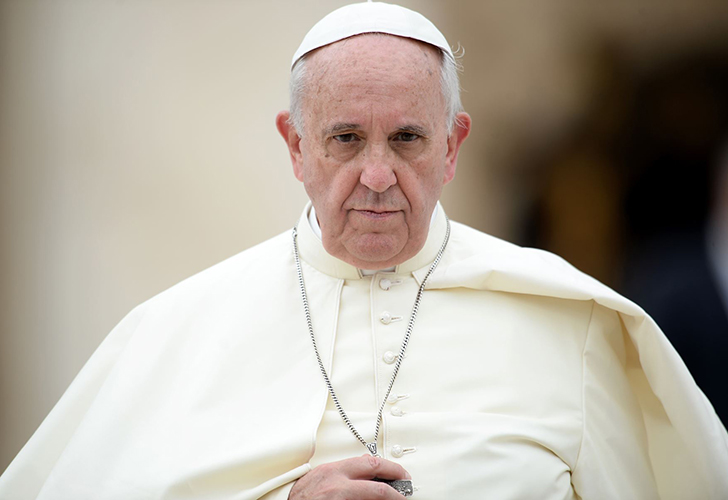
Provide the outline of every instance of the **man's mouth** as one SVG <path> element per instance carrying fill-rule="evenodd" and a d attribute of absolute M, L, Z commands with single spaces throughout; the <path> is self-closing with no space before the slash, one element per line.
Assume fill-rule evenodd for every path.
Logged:
<path fill-rule="evenodd" d="M 368 218 L 375 219 L 383 219 L 392 216 L 400 211 L 377 210 L 361 209 L 357 209 L 356 212 Z"/>

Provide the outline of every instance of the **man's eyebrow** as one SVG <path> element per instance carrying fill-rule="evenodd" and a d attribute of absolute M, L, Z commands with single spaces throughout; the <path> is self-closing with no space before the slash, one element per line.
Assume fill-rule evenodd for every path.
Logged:
<path fill-rule="evenodd" d="M 352 123 L 337 123 L 327 127 L 324 131 L 324 135 L 332 135 L 346 131 L 357 130 L 361 128 L 360 124 Z M 425 137 L 430 136 L 429 131 L 420 125 L 413 124 L 404 125 L 396 128 L 396 132 L 402 132 L 411 133 Z"/>
<path fill-rule="evenodd" d="M 360 124 L 348 123 L 338 123 L 326 128 L 324 131 L 324 135 L 329 135 L 339 133 L 345 131 L 355 130 L 360 128 Z"/>
<path fill-rule="evenodd" d="M 397 132 L 402 132 L 411 133 L 425 137 L 427 137 L 430 135 L 428 130 L 418 125 L 412 124 L 401 126 L 397 128 Z"/>

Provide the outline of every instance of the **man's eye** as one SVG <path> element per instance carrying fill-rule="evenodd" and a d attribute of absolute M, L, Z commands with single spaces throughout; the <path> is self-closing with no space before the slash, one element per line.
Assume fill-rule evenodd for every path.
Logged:
<path fill-rule="evenodd" d="M 341 134 L 334 136 L 335 140 L 341 143 L 349 143 L 354 142 L 357 138 L 356 134 L 350 133 L 346 133 L 348 134 Z"/>
<path fill-rule="evenodd" d="M 403 132 L 397 136 L 397 140 L 404 142 L 412 142 L 419 138 L 419 136 L 418 135 L 413 133 Z"/>

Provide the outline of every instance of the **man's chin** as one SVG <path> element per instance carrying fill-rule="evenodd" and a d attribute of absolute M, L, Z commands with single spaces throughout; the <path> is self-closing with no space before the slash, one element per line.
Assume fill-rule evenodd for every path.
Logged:
<path fill-rule="evenodd" d="M 368 233 L 357 237 L 355 241 L 347 242 L 343 246 L 347 255 L 339 258 L 361 269 L 373 270 L 384 269 L 400 264 L 411 256 L 406 255 L 406 240 L 402 244 L 402 239 L 386 233 Z"/>

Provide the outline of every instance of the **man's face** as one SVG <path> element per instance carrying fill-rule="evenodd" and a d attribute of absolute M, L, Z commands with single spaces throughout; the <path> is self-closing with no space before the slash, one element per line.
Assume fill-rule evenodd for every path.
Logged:
<path fill-rule="evenodd" d="M 428 233 L 430 218 L 443 186 L 454 177 L 458 148 L 469 132 L 469 117 L 463 113 L 460 117 L 467 124 L 457 127 L 448 135 L 445 104 L 440 81 L 440 55 L 432 46 L 408 39 L 385 35 L 360 35 L 329 45 L 311 54 L 306 61 L 305 90 L 302 103 L 304 129 L 300 137 L 286 121 L 288 113 L 280 113 L 277 126 L 289 145 L 296 177 L 302 181 L 315 209 L 322 232 L 323 244 L 328 253 L 360 268 L 379 269 L 398 264 L 412 257 L 423 247 Z"/>

